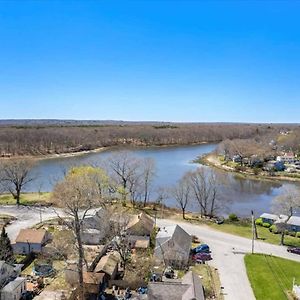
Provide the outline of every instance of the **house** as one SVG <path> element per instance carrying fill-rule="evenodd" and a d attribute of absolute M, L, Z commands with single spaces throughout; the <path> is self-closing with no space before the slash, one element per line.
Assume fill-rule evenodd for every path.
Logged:
<path fill-rule="evenodd" d="M 87 270 L 89 271 L 93 271 L 101 258 L 105 253 L 107 249 L 107 246 L 105 245 L 83 245 L 84 252 L 87 265 Z"/>
<path fill-rule="evenodd" d="M 149 247 L 150 243 L 150 237 L 148 236 L 135 236 L 131 235 L 127 237 L 127 239 L 131 247 L 131 248 L 138 249 L 147 249 Z"/>
<path fill-rule="evenodd" d="M 271 170 L 278 171 L 283 171 L 285 170 L 285 166 L 283 162 L 281 161 L 276 161 L 270 160 L 272 161 L 268 161 L 265 165 L 263 169 L 267 171 L 273 171 Z"/>
<path fill-rule="evenodd" d="M 280 156 L 277 156 L 276 160 L 279 161 L 281 161 L 285 163 L 289 163 L 290 164 L 295 162 L 295 156 L 293 152 L 287 152 L 282 155 Z"/>
<path fill-rule="evenodd" d="M 296 232 L 300 232 L 300 217 L 298 216 L 291 216 L 289 220 L 287 222 L 287 230 Z"/>
<path fill-rule="evenodd" d="M 152 282 L 148 284 L 148 300 L 154 300 L 158 299 L 169 300 L 205 300 L 203 286 L 199 277 L 196 273 L 190 271 L 182 278 L 181 282 L 174 281 L 160 282 Z"/>
<path fill-rule="evenodd" d="M 112 252 L 114 253 L 110 253 L 102 257 L 97 265 L 94 270 L 94 272 L 99 273 L 104 273 L 107 275 L 105 276 L 107 280 L 111 280 L 115 279 L 118 271 L 118 265 L 120 261 L 120 255 L 116 252 Z"/>
<path fill-rule="evenodd" d="M 236 163 L 241 163 L 242 161 L 242 159 L 240 155 L 235 155 L 232 157 L 232 161 Z"/>
<path fill-rule="evenodd" d="M 17 276 L 15 273 L 14 266 L 13 266 L 9 264 L 4 261 L 0 261 L 0 289 L 6 284 Z"/>
<path fill-rule="evenodd" d="M 26 292 L 26 278 L 21 277 L 17 277 L 16 279 L 10 282 L 2 288 L 1 293 L 1 300 L 20 300 L 22 296 L 22 294 Z"/>
<path fill-rule="evenodd" d="M 41 253 L 42 251 L 43 246 L 50 240 L 50 234 L 45 230 L 41 229 L 35 230 L 37 229 L 21 229 L 15 241 L 15 244 L 12 245 L 14 253 L 19 254 L 28 254 L 32 252 L 35 253 Z"/>
<path fill-rule="evenodd" d="M 154 228 L 154 221 L 151 217 L 146 214 L 142 212 L 142 213 L 132 216 L 127 227 L 126 232 L 128 235 L 145 236 L 150 236 Z"/>
<path fill-rule="evenodd" d="M 178 225 L 174 225 L 161 228 L 156 237 L 156 246 L 154 250 L 154 254 L 155 258 L 158 262 L 163 262 L 168 265 L 181 268 L 188 265 L 192 240 L 191 236 Z"/>
<path fill-rule="evenodd" d="M 109 222 L 106 221 L 109 219 L 108 213 L 106 210 L 101 208 L 94 213 L 94 215 L 85 217 L 83 221 L 82 227 L 83 229 L 81 234 L 82 242 L 83 244 L 90 245 L 99 245 L 106 236 L 108 231 L 109 231 Z"/>
<path fill-rule="evenodd" d="M 264 213 L 261 215 L 260 216 L 261 220 L 262 218 L 263 223 L 268 223 L 272 225 L 274 223 L 279 220 L 279 216 L 274 214 Z"/>
<path fill-rule="evenodd" d="M 95 295 L 99 295 L 99 293 L 105 290 L 106 286 L 104 276 L 105 278 L 105 273 L 85 272 L 83 272 L 83 277 L 84 287 L 85 291 L 89 294 Z"/>

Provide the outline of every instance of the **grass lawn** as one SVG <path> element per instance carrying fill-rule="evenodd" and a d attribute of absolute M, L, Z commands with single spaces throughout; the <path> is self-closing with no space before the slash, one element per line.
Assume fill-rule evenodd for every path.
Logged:
<path fill-rule="evenodd" d="M 212 223 L 208 225 L 217 230 L 228 233 L 241 236 L 247 238 L 252 238 L 252 229 L 250 224 L 248 223 L 242 224 L 244 223 L 237 222 L 235 223 L 225 223 L 220 225 L 213 223 Z M 273 244 L 279 245 L 280 243 L 280 234 L 275 234 L 270 232 L 268 228 L 265 228 L 261 226 L 257 226 L 258 236 L 261 239 L 266 242 Z M 300 238 L 298 238 L 286 235 L 285 238 L 285 244 L 289 246 L 296 246 L 300 247 Z"/>
<path fill-rule="evenodd" d="M 293 261 L 281 258 L 266 255 L 254 254 L 247 254 L 245 257 L 245 263 L 249 280 L 257 300 L 270 300 L 293 299 L 291 293 L 293 278 L 295 278 L 297 284 L 300 282 L 300 263 Z"/>
<path fill-rule="evenodd" d="M 46 192 L 41 192 L 43 193 L 22 193 L 21 195 L 20 204 L 24 205 L 28 205 L 45 204 L 50 203 L 50 193 Z M 16 201 L 11 194 L 0 194 L 0 205 L 4 205 L 7 204 L 11 205 L 12 204 L 16 204 Z"/>
<path fill-rule="evenodd" d="M 224 299 L 223 295 L 221 293 L 221 286 L 218 274 L 216 270 L 212 267 L 206 264 L 198 264 L 194 266 L 193 265 L 192 269 L 194 272 L 200 275 L 201 281 L 203 285 L 207 299 L 215 299 L 220 300 Z"/>

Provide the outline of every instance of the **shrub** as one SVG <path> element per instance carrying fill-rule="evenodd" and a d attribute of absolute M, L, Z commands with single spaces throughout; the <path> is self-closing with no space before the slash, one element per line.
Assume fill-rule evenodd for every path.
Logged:
<path fill-rule="evenodd" d="M 259 175 L 261 172 L 261 168 L 257 167 L 253 168 L 253 171 L 254 175 Z"/>
<path fill-rule="evenodd" d="M 262 218 L 259 218 L 255 220 L 255 224 L 259 226 L 262 226 L 263 225 L 263 221 Z"/>
<path fill-rule="evenodd" d="M 262 224 L 262 226 L 266 228 L 270 228 L 271 224 L 265 222 L 265 223 Z"/>
<path fill-rule="evenodd" d="M 294 237 L 296 237 L 296 232 L 292 231 L 291 231 L 287 234 Z"/>
<path fill-rule="evenodd" d="M 296 235 L 297 238 L 300 238 L 300 232 L 297 232 Z"/>
<path fill-rule="evenodd" d="M 275 234 L 278 234 L 279 232 L 279 231 L 276 225 L 272 225 L 269 227 L 269 231 Z"/>
<path fill-rule="evenodd" d="M 239 220 L 236 214 L 233 213 L 229 214 L 228 218 L 230 220 L 228 221 L 235 222 Z"/>

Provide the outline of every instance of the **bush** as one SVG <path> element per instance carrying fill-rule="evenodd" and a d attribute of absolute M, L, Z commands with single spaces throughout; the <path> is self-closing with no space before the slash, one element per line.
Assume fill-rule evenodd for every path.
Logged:
<path fill-rule="evenodd" d="M 262 218 L 259 218 L 255 220 L 255 224 L 259 226 L 262 226 L 263 225 L 263 221 Z"/>
<path fill-rule="evenodd" d="M 253 171 L 254 175 L 259 175 L 261 172 L 262 171 L 261 168 L 257 167 L 256 167 L 252 169 L 254 170 Z"/>
<path fill-rule="evenodd" d="M 240 172 L 245 172 L 246 171 L 246 167 L 238 165 L 235 166 L 235 171 Z"/>
<path fill-rule="evenodd" d="M 239 220 L 236 214 L 233 213 L 229 214 L 228 218 L 230 220 L 228 221 L 235 222 Z"/>
<path fill-rule="evenodd" d="M 297 238 L 300 238 L 300 232 L 297 232 L 296 235 Z"/>
<path fill-rule="evenodd" d="M 279 231 L 276 225 L 272 225 L 269 227 L 269 231 L 275 234 L 278 234 L 279 232 Z"/>
<path fill-rule="evenodd" d="M 294 237 L 296 237 L 296 232 L 292 231 L 291 231 L 287 234 Z"/>
<path fill-rule="evenodd" d="M 270 228 L 271 226 L 271 224 L 265 222 L 265 223 L 262 224 L 262 226 L 266 228 Z"/>

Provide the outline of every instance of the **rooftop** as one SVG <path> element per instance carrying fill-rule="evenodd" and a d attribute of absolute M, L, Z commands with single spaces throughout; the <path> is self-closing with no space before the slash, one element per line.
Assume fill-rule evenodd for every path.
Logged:
<path fill-rule="evenodd" d="M 16 243 L 42 243 L 46 235 L 46 230 L 40 229 L 21 229 L 16 239 Z"/>

